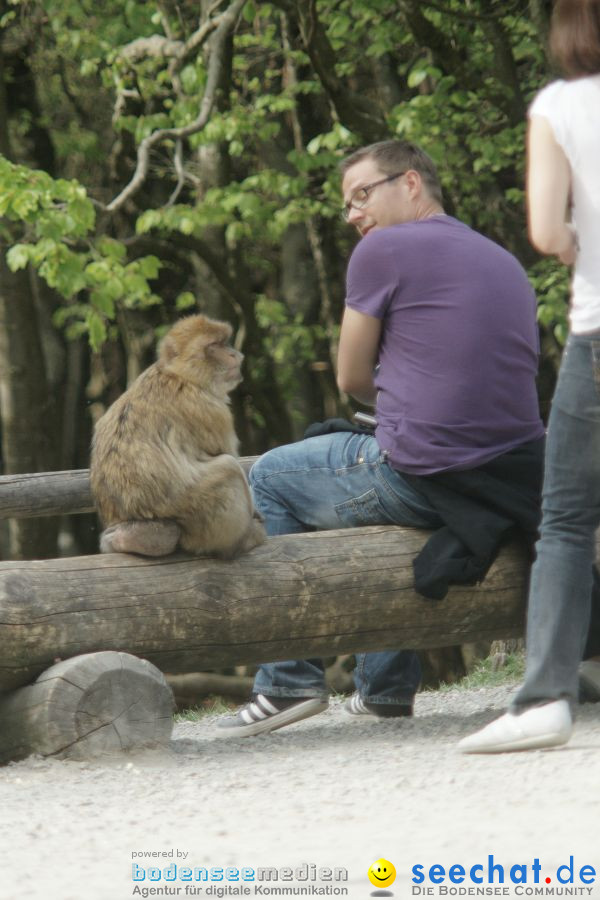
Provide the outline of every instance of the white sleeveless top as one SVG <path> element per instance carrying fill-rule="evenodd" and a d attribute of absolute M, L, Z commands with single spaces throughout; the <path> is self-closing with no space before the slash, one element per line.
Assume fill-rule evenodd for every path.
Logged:
<path fill-rule="evenodd" d="M 573 191 L 573 221 L 578 235 L 579 249 L 573 273 L 570 319 L 572 332 L 578 334 L 600 330 L 600 74 L 569 81 L 559 80 L 551 83 L 539 92 L 529 109 L 529 116 L 538 115 L 548 119 L 556 140 L 565 153 L 571 167 Z"/>

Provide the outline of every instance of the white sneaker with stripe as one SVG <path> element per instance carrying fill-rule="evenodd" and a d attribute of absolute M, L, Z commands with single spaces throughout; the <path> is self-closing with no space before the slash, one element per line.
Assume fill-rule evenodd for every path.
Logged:
<path fill-rule="evenodd" d="M 352 717 L 369 717 L 379 719 L 410 717 L 414 714 L 412 704 L 390 703 L 380 703 L 376 704 L 367 702 L 356 691 L 350 698 L 345 701 L 342 708 L 344 713 Z"/>
<path fill-rule="evenodd" d="M 309 717 L 324 711 L 328 706 L 328 700 L 314 697 L 310 698 L 282 698 L 268 697 L 262 694 L 258 694 L 248 703 L 239 710 L 236 715 L 223 717 L 217 724 L 219 738 L 229 738 L 256 735 L 269 732 Z"/>
<path fill-rule="evenodd" d="M 366 706 L 362 698 L 358 693 L 354 693 L 344 704 L 343 709 L 347 714 L 354 716 L 372 716 L 373 714 Z"/>

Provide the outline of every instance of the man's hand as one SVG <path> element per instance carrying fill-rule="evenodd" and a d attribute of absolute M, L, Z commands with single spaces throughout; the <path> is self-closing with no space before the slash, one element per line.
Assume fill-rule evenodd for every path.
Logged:
<path fill-rule="evenodd" d="M 374 383 L 374 371 L 378 360 L 381 329 L 381 320 L 350 309 L 346 308 L 341 328 L 339 344 L 337 382 L 340 390 L 350 395 L 360 402 L 369 405 L 375 405 L 377 392 Z"/>

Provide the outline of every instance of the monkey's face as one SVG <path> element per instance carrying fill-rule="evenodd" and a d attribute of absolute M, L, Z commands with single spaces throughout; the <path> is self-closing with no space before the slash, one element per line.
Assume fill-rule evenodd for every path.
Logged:
<path fill-rule="evenodd" d="M 186 317 L 175 324 L 159 347 L 159 360 L 162 366 L 178 376 L 222 397 L 232 391 L 241 380 L 241 364 L 244 358 L 242 353 L 230 346 L 232 329 L 229 324 L 209 319 L 202 315 Z"/>
<path fill-rule="evenodd" d="M 227 386 L 227 391 L 231 390 L 242 381 L 241 366 L 244 355 L 224 341 L 218 341 L 207 345 L 205 350 L 206 358 L 211 364 L 216 375 L 221 378 Z"/>

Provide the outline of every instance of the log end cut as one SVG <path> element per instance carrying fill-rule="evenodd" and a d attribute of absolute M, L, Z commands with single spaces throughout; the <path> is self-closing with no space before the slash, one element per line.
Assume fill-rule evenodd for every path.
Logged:
<path fill-rule="evenodd" d="M 56 664 L 41 674 L 35 683 L 12 692 L 0 698 L 0 761 L 14 760 L 35 753 L 45 756 L 76 759 L 88 759 L 167 744 L 171 735 L 174 704 L 172 692 L 161 672 L 149 662 L 123 652 L 103 651 L 74 657 Z"/>

